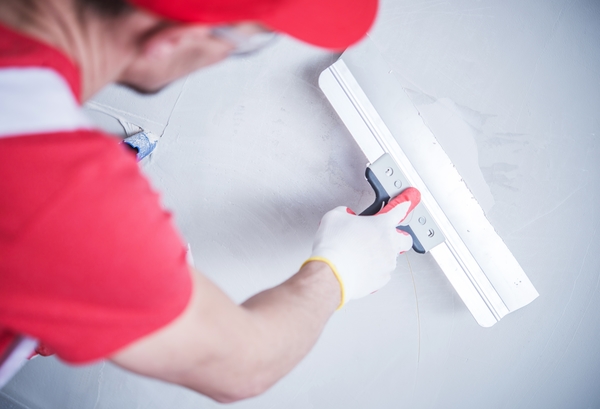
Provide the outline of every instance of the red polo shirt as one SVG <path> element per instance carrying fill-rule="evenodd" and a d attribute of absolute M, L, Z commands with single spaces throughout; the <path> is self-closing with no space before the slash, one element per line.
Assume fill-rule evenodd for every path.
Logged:
<path fill-rule="evenodd" d="M 79 109 L 80 79 L 77 67 L 59 51 L 47 45 L 0 26 L 0 356 L 18 334 L 35 338 L 55 351 L 64 360 L 75 363 L 89 362 L 108 356 L 132 342 L 166 325 L 182 313 L 190 299 L 192 284 L 185 258 L 185 248 L 173 225 L 170 214 L 162 208 L 158 196 L 140 172 L 134 156 L 118 144 L 118 140 L 93 128 Z"/>

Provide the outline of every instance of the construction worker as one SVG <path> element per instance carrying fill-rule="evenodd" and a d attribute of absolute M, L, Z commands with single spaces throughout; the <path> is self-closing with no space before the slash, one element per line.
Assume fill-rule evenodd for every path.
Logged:
<path fill-rule="evenodd" d="M 135 156 L 114 138 L 93 127 L 79 106 L 110 82 L 117 82 L 143 92 L 154 92 L 178 78 L 234 54 L 257 50 L 278 31 L 323 48 L 341 50 L 362 38 L 374 20 L 378 3 L 372 0 L 304 0 L 36 0 L 0 0 L 0 355 L 0 383 L 5 383 L 34 349 L 44 354 L 53 352 L 68 363 L 89 363 L 105 358 L 128 370 L 188 387 L 223 403 L 259 395 L 287 373 L 308 353 L 332 313 L 350 300 L 368 295 L 388 283 L 399 253 L 411 248 L 411 237 L 395 228 L 420 200 L 419 192 L 409 188 L 374 216 L 357 216 L 343 206 L 323 216 L 311 253 L 298 272 L 282 284 L 262 292 L 238 306 L 204 276 L 187 265 L 185 247 L 172 222 L 136 165 Z"/>

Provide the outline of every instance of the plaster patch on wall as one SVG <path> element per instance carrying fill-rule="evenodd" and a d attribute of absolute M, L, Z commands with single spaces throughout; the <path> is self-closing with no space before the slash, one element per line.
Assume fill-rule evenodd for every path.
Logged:
<path fill-rule="evenodd" d="M 423 93 L 411 90 L 406 91 L 425 122 L 450 158 L 483 210 L 487 212 L 492 208 L 495 202 L 489 187 L 479 165 L 479 156 L 476 141 L 476 135 L 491 115 L 486 115 L 458 105 L 448 98 L 436 99 Z"/>
<path fill-rule="evenodd" d="M 519 190 L 512 185 L 512 180 L 518 176 L 515 176 L 515 172 L 518 168 L 518 166 L 507 163 L 500 162 L 492 164 L 491 166 L 481 168 L 484 178 L 490 183 L 496 184 L 508 189 L 515 191 Z"/>

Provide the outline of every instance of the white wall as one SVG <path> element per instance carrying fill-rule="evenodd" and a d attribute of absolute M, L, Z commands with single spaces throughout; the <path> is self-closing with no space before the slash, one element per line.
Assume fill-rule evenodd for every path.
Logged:
<path fill-rule="evenodd" d="M 488 329 L 479 328 L 431 258 L 412 254 L 401 259 L 391 284 L 371 297 L 351 303 L 333 317 L 315 349 L 290 375 L 261 397 L 231 405 L 240 408 L 528 408 L 600 408 L 600 355 L 597 338 L 600 333 L 600 247 L 598 205 L 600 198 L 599 130 L 600 92 L 600 1 L 539 1 L 462 0 L 445 1 L 385 0 L 372 37 L 400 77 L 426 122 L 451 152 L 453 136 L 474 138 L 477 152 L 453 152 L 454 159 L 478 162 L 488 190 L 483 189 L 490 219 L 541 294 L 537 300 Z M 341 203 L 359 210 L 369 205 L 373 195 L 363 177 L 365 159 L 315 84 L 319 72 L 334 61 L 336 57 L 286 39 L 257 57 L 230 61 L 185 79 L 154 98 L 143 98 L 111 87 L 96 99 L 108 110 L 163 135 L 157 153 L 143 166 L 175 215 L 182 233 L 191 244 L 197 266 L 237 301 L 291 276 L 307 255 L 321 214 Z M 221 406 L 190 391 L 130 375 L 106 363 L 74 370 L 53 359 L 36 358 L 2 391 L 32 409 L 209 408 Z"/>

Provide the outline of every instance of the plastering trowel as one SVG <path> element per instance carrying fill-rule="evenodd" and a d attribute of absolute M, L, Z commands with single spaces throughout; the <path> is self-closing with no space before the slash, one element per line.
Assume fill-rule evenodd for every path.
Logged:
<path fill-rule="evenodd" d="M 322 72 L 319 79 L 319 85 L 369 161 L 365 176 L 376 192 L 376 201 L 361 214 L 375 214 L 388 201 L 410 185 L 421 191 L 422 200 L 401 228 L 412 235 L 415 252 L 431 254 L 479 324 L 485 327 L 492 326 L 507 314 L 528 304 L 539 295 L 515 258 L 493 228 L 476 200 L 448 156 L 423 121 L 414 105 L 371 40 L 367 39 L 344 53 L 339 60 Z"/>

